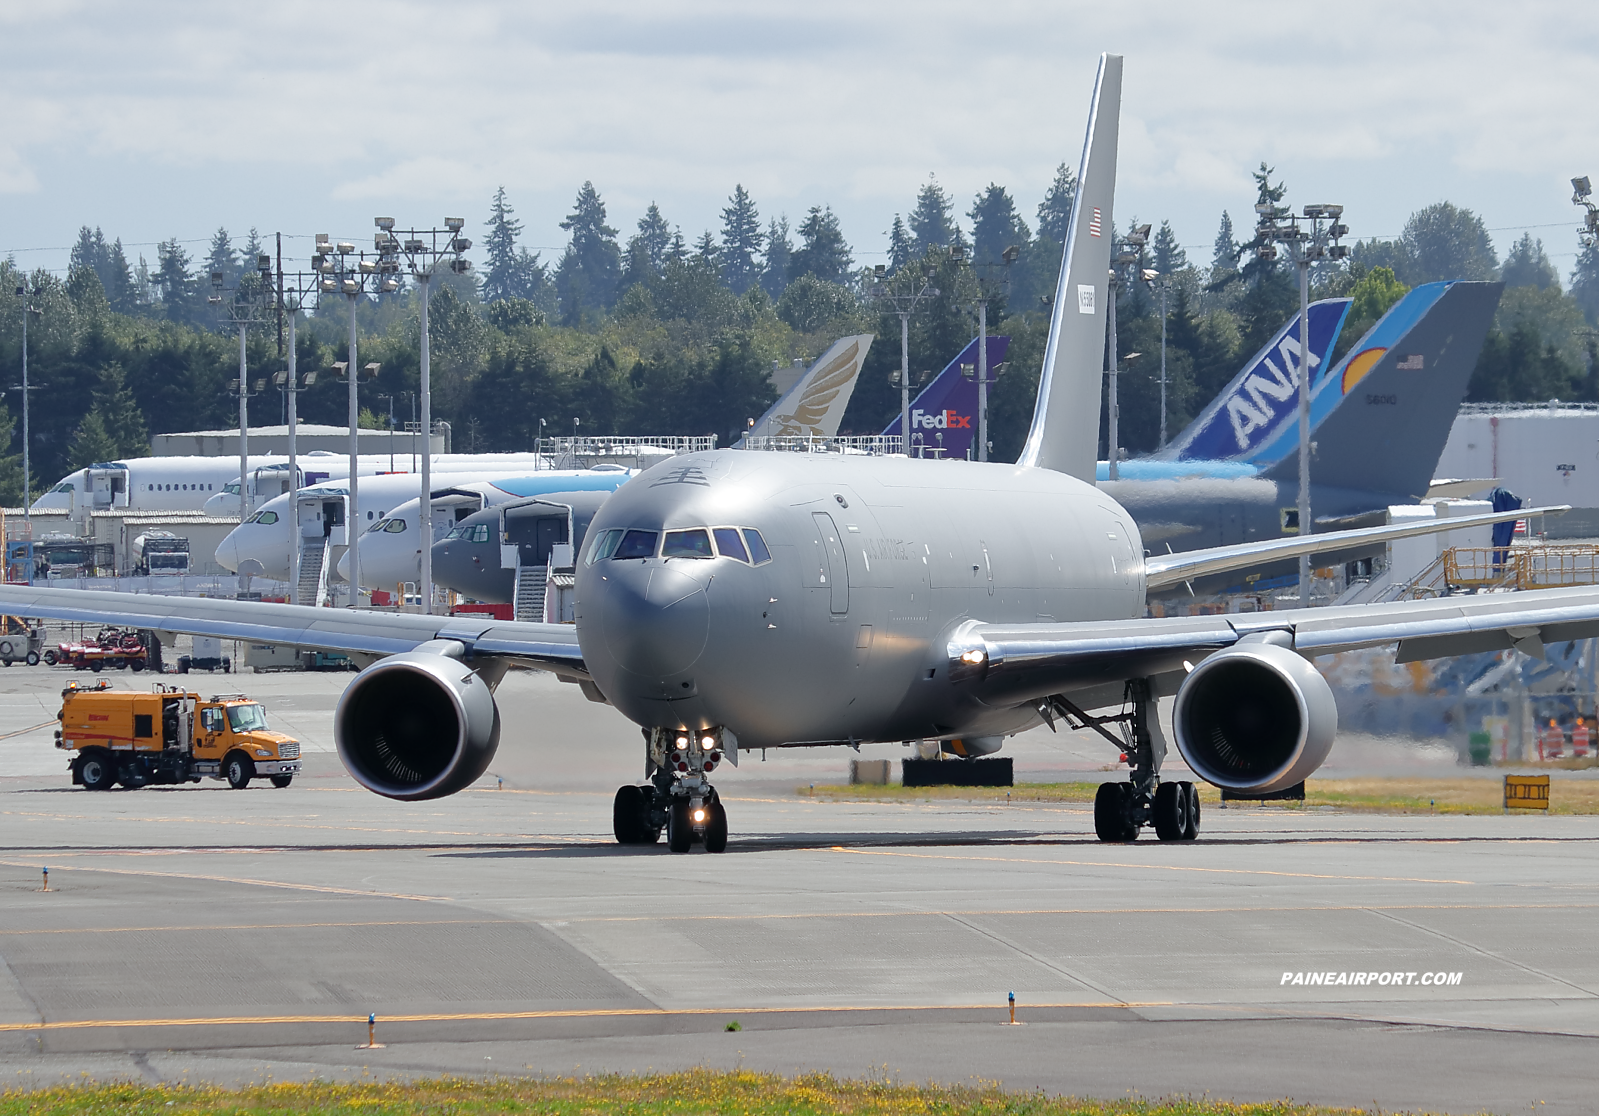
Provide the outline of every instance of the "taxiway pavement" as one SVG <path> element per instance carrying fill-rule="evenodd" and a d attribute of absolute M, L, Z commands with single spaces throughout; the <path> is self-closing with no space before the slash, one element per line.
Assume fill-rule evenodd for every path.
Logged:
<path fill-rule="evenodd" d="M 741 770 L 718 772 L 733 837 L 725 855 L 617 848 L 609 837 L 610 793 L 640 769 L 638 730 L 576 690 L 541 676 L 512 675 L 500 690 L 508 732 L 490 778 L 456 797 L 420 805 L 389 802 L 356 788 L 331 752 L 331 710 L 348 675 L 189 676 L 201 691 L 249 691 L 306 744 L 307 772 L 289 788 L 200 786 L 92 793 L 71 787 L 48 724 L 65 671 L 0 671 L 0 1080 L 11 1085 L 92 1076 L 176 1081 L 449 1073 L 573 1073 L 712 1065 L 948 1081 L 997 1080 L 1012 1088 L 1109 1097 L 1182 1094 L 1453 1111 L 1592 1110 L 1587 1052 L 1599 1036 L 1599 818 L 1367 816 L 1260 807 L 1208 811 L 1197 843 L 1100 846 L 1087 806 L 821 802 L 793 792 L 808 782 L 841 782 L 849 754 L 745 755 Z M 1089 739 L 1032 734 L 1013 742 L 1023 778 L 1089 778 L 1110 758 Z M 1461 973 L 1459 985 L 1284 986 L 1284 972 Z M 368 1011 L 377 1013 L 380 1050 L 360 1051 Z M 1009 991 L 1025 1027 L 1004 1026 Z"/>

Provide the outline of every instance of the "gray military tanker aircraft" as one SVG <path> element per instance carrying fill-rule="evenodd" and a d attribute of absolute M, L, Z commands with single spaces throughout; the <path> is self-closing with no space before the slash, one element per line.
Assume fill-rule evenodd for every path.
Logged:
<path fill-rule="evenodd" d="M 1599 589 L 1563 590 L 1227 616 L 1147 618 L 1146 593 L 1182 580 L 1313 552 L 1530 514 L 1517 512 L 1148 556 L 1130 514 L 1093 484 L 1122 59 L 1102 57 L 1033 424 L 1021 461 L 1014 465 L 882 457 L 713 451 L 670 459 L 629 480 L 596 513 L 577 563 L 575 625 L 506 622 L 13 586 L 0 587 L 4 612 L 341 650 L 371 663 L 348 685 L 335 713 L 336 746 L 351 775 L 371 791 L 403 801 L 427 800 L 464 789 L 486 772 L 502 733 L 493 690 L 512 664 L 551 670 L 616 708 L 644 729 L 647 782 L 618 789 L 612 819 L 620 843 L 653 844 L 665 829 L 671 851 L 726 849 L 729 821 L 709 776 L 746 749 L 938 738 L 990 752 L 1007 735 L 1041 723 L 1094 727 L 1126 751 L 1130 779 L 1100 788 L 1094 826 L 1102 841 L 1130 841 L 1148 824 L 1165 840 L 1194 839 L 1200 822 L 1194 785 L 1159 777 L 1167 748 L 1155 715 L 1155 697 L 1174 693 L 1175 744 L 1198 776 L 1229 791 L 1266 796 L 1299 783 L 1326 758 L 1337 726 L 1331 691 L 1307 660 L 1319 654 L 1398 641 L 1401 662 L 1510 646 L 1539 655 L 1545 642 L 1599 635 Z"/>

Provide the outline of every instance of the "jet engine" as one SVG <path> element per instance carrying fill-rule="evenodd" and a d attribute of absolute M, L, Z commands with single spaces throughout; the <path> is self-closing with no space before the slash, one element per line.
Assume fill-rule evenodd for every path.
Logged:
<path fill-rule="evenodd" d="M 426 644 L 414 651 L 385 658 L 362 672 L 345 690 L 335 712 L 335 739 L 341 760 L 359 783 L 379 795 L 409 801 L 439 798 L 466 788 L 486 771 L 496 751 L 501 723 L 489 682 L 461 661 L 462 644 L 439 640 L 437 653 Z"/>
<path fill-rule="evenodd" d="M 1182 756 L 1197 775 L 1216 786 L 1239 792 L 1264 794 L 1282 790 L 1301 782 L 1324 762 L 1336 734 L 1337 716 L 1332 690 L 1310 663 L 1289 648 L 1274 643 L 1250 641 L 1209 656 L 1187 676 L 1177 694 L 1173 714 L 1174 734 Z"/>

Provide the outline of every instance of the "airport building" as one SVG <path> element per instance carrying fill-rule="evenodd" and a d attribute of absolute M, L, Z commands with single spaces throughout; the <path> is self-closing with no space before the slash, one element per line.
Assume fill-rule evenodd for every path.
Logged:
<path fill-rule="evenodd" d="M 1546 405 L 1515 403 L 1467 403 L 1460 408 L 1434 474 L 1438 479 L 1483 479 L 1483 493 L 1496 486 L 1506 487 L 1530 506 L 1569 504 L 1574 510 L 1547 522 L 1546 537 L 1562 539 L 1599 537 L 1599 404 L 1552 401 Z"/>

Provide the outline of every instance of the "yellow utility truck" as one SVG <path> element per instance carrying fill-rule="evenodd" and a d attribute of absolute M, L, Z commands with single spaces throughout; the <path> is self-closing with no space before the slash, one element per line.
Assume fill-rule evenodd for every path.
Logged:
<path fill-rule="evenodd" d="M 267 777 L 275 787 L 287 787 L 300 768 L 300 744 L 292 738 L 269 730 L 262 705 L 242 695 L 220 695 L 204 700 L 199 694 L 158 684 L 151 693 L 111 689 L 108 681 L 88 688 L 70 684 L 64 689 L 55 746 L 71 753 L 72 784 L 103 791 L 117 782 L 130 789 L 150 784 L 198 783 L 202 777 L 224 779 L 235 789 L 244 789 L 254 777 Z"/>

